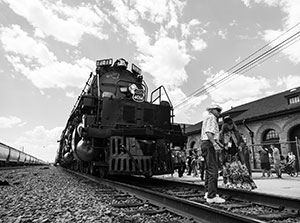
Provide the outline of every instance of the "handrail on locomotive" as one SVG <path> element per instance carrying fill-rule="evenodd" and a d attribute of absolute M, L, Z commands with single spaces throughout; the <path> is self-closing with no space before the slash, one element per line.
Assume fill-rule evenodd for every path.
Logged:
<path fill-rule="evenodd" d="M 163 85 L 159 86 L 159 87 L 152 91 L 150 99 L 150 103 L 154 103 L 158 99 L 160 104 L 162 101 L 162 95 L 161 91 L 163 91 L 160 89 L 163 89 L 164 93 L 166 96 L 168 100 L 168 102 L 171 108 L 171 123 L 174 123 L 174 111 L 173 106 L 170 99 L 164 86 Z M 153 96 L 156 91 L 158 91 L 158 96 L 154 99 L 153 100 Z"/>

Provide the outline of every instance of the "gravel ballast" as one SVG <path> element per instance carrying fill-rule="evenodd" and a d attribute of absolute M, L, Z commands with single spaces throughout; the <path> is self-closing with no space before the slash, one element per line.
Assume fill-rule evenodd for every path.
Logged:
<path fill-rule="evenodd" d="M 37 222 L 41 223 L 56 222 L 101 222 L 105 223 L 114 222 L 138 223 L 147 222 L 182 222 L 182 217 L 171 215 L 167 212 L 156 215 L 132 214 L 128 215 L 128 210 L 121 208 L 115 208 L 115 196 L 123 196 L 125 192 L 117 191 L 114 189 L 105 187 L 65 171 L 59 167 L 48 166 L 40 167 L 35 167 L 28 167 L 23 169 L 7 170 L 0 171 L 0 188 L 0 223 L 4 223 Z M 149 208 L 148 203 L 138 208 Z"/>

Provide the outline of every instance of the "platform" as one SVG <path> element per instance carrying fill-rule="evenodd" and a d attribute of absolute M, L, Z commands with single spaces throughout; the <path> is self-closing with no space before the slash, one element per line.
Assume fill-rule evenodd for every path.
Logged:
<path fill-rule="evenodd" d="M 270 177 L 262 177 L 262 174 L 259 172 L 253 172 L 252 175 L 253 179 L 256 184 L 258 188 L 252 191 L 254 191 L 282 196 L 286 196 L 300 199 L 300 175 L 297 177 L 292 177 L 286 174 L 282 174 L 282 178 L 277 178 L 275 173 Z M 204 180 L 203 182 L 200 177 L 188 176 L 187 177 L 186 172 L 183 177 L 179 178 L 177 173 L 176 173 L 172 175 L 168 175 L 156 176 L 158 177 L 172 180 L 185 181 L 197 184 L 204 184 Z M 219 187 L 222 187 L 222 177 L 219 177 L 218 184 Z"/>

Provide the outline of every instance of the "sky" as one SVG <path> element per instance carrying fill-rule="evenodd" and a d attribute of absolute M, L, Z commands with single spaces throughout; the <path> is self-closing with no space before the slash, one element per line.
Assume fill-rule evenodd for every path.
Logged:
<path fill-rule="evenodd" d="M 262 61 L 253 61 L 253 66 L 247 70 L 229 69 L 236 65 L 240 67 L 263 53 L 259 49 L 270 49 L 294 34 L 300 31 L 300 0 L 153 0 L 149 1 L 139 0 L 96 0 L 84 1 L 62 0 L 32 0 L 28 1 L 8 0 L 0 0 L 0 142 L 24 151 L 45 161 L 53 162 L 58 148 L 58 141 L 75 102 L 91 72 L 95 72 L 95 61 L 99 59 L 113 58 L 115 60 L 122 57 L 140 67 L 150 92 L 161 85 L 165 87 L 174 107 L 175 123 L 195 124 L 203 120 L 208 105 L 219 104 L 224 110 L 296 87 L 300 86 L 300 41 L 295 41 Z"/>

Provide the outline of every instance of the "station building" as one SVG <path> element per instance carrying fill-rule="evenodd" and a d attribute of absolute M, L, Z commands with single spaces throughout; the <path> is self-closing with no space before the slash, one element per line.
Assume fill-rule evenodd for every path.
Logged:
<path fill-rule="evenodd" d="M 276 147 L 280 149 L 282 155 L 286 157 L 288 152 L 293 152 L 296 157 L 296 167 L 299 172 L 300 144 L 300 86 L 280 93 L 232 108 L 222 113 L 221 116 L 223 117 L 230 116 L 234 121 L 250 148 L 251 152 L 251 164 L 253 169 L 260 169 L 260 161 L 258 151 L 259 147 L 265 147 L 269 148 L 271 144 L 275 144 Z M 187 149 L 199 150 L 201 142 L 201 133 L 202 121 L 194 125 L 190 126 L 185 129 L 186 135 L 188 136 Z M 218 120 L 221 126 L 222 123 L 222 117 Z"/>

